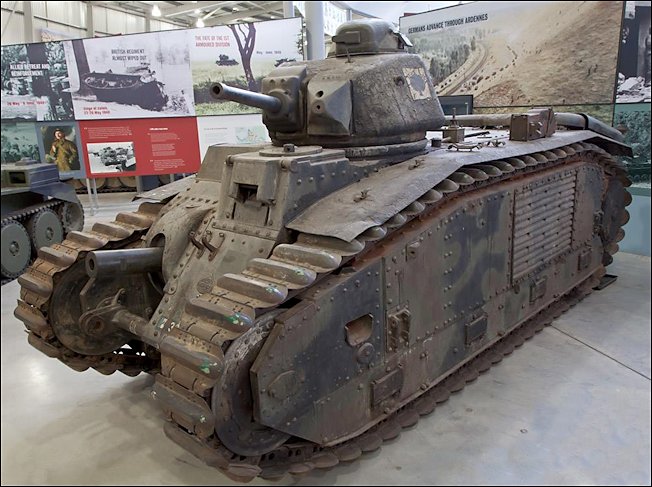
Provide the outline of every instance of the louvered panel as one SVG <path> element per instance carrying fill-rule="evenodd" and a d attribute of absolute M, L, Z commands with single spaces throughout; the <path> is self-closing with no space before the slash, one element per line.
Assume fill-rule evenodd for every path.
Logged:
<path fill-rule="evenodd" d="M 575 204 L 576 171 L 555 175 L 531 184 L 517 191 L 514 203 L 514 226 L 512 244 L 512 279 L 517 280 L 571 247 Z"/>

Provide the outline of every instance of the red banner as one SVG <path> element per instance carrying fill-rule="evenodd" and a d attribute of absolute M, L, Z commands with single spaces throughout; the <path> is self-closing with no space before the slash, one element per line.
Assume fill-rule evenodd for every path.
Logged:
<path fill-rule="evenodd" d="M 201 163 L 198 142 L 197 125 L 194 117 L 186 118 L 142 119 L 79 122 L 81 137 L 88 177 L 134 176 L 183 173 L 193 173 L 198 171 Z"/>

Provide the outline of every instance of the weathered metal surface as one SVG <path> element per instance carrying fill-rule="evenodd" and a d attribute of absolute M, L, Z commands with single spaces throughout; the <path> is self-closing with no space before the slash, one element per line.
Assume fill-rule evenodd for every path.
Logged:
<path fill-rule="evenodd" d="M 195 180 L 195 175 L 191 175 L 154 189 L 138 193 L 134 196 L 133 200 L 142 199 L 147 199 L 160 202 L 166 202 L 178 194 L 183 192 L 193 184 Z"/>
<path fill-rule="evenodd" d="M 96 224 L 90 232 L 74 232 L 53 249 L 43 251 L 21 280 L 21 299 L 15 313 L 29 331 L 28 342 L 77 371 L 91 368 L 106 374 L 119 370 L 132 376 L 144 370 L 156 374 L 154 393 L 167 419 L 166 436 L 237 481 L 302 473 L 352 460 L 394 437 L 508 354 L 588 292 L 601 279 L 627 223 L 628 176 L 607 152 L 623 153 L 623 145 L 588 130 L 556 131 L 550 124 L 539 139 L 516 143 L 502 130 L 470 136 L 473 153 L 424 146 L 426 125 L 439 123 L 436 115 L 427 123 L 419 101 L 435 96 L 410 57 L 401 55 L 403 39 L 395 33 L 363 28 L 358 22 L 335 37 L 355 54 L 378 37 L 390 51 L 381 63 L 372 55 L 282 66 L 262 83 L 270 96 L 290 96 L 293 106 L 286 121 L 265 114 L 276 147 L 254 148 L 221 146 L 211 151 L 194 183 L 157 204 L 143 203 L 137 211 L 119 214 L 113 223 Z M 162 264 L 139 263 L 138 272 L 86 275 L 84 265 L 88 255 L 132 255 L 163 248 Z M 411 98 L 399 109 L 391 102 L 379 103 L 386 85 L 377 82 L 378 99 L 352 103 L 348 130 L 346 107 L 335 99 L 364 85 L 371 89 L 387 62 L 404 74 L 387 79 L 397 87 L 389 99 Z M 369 139 L 355 124 L 384 113 L 393 125 Z M 324 102 L 326 116 L 316 112 L 304 119 L 301 104 L 308 99 L 311 109 Z M 391 117 L 404 110 L 414 111 L 404 131 Z M 294 145 L 291 141 L 322 141 L 326 147 Z M 326 75 L 342 61 L 350 65 Z M 270 94 L 279 85 L 284 94 Z"/>
<path fill-rule="evenodd" d="M 366 229 L 383 223 L 460 168 L 508 158 L 514 158 L 532 153 L 543 152 L 553 148 L 595 138 L 596 134 L 588 131 L 558 132 L 554 138 L 546 138 L 526 143 L 514 142 L 506 146 L 486 148 L 478 152 L 466 153 L 436 151 L 409 160 L 373 174 L 366 178 L 329 195 L 307 209 L 287 224 L 290 229 L 306 233 L 336 237 L 349 242 Z M 363 199 L 356 199 L 363 191 L 367 196 Z M 414 167 L 415 161 L 419 161 L 419 165 Z M 510 167 L 509 172 L 514 170 Z"/>

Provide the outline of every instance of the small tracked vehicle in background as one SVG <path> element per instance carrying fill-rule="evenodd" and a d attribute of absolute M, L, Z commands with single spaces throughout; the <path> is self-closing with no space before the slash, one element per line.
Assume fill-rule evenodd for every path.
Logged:
<path fill-rule="evenodd" d="M 261 95 L 217 84 L 213 96 L 261 108 L 272 146 L 213 146 L 195 178 L 175 187 L 155 189 L 137 211 L 118 214 L 113 222 L 96 223 L 90 232 L 71 232 L 63 243 L 52 246 L 20 277 L 21 293 L 15 315 L 26 325 L 29 344 L 74 369 L 135 375 L 143 371 L 156 375 L 153 394 L 166 415 L 166 436 L 233 479 L 274 478 L 353 460 L 414 423 L 593 290 L 604 275 L 628 219 L 628 175 L 614 157 L 631 153 L 618 131 L 582 114 L 556 114 L 545 107 L 517 115 L 469 116 L 446 120 L 422 59 L 406 52 L 407 39 L 379 20 L 344 23 L 333 38 L 335 49 L 326 60 L 284 63 L 263 79 Z"/>
<path fill-rule="evenodd" d="M 42 163 L 32 160 L 23 160 L 16 163 L 3 164 L 1 170 L 1 206 L 2 232 L 1 236 L 2 254 L 2 284 L 9 282 L 24 272 L 37 255 L 40 247 L 48 247 L 62 241 L 66 233 L 73 230 L 82 230 L 84 222 L 84 215 L 82 206 L 78 199 L 72 186 L 60 181 L 57 165 Z"/>

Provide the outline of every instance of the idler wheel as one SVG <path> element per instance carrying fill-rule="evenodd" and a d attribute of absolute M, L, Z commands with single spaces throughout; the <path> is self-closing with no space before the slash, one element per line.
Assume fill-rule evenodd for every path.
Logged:
<path fill-rule="evenodd" d="M 9 221 L 2 224 L 1 234 L 2 250 L 1 269 L 3 277 L 10 278 L 15 278 L 22 274 L 29 264 L 31 257 L 31 247 L 29 235 L 23 225 L 16 221 Z"/>
<path fill-rule="evenodd" d="M 84 213 L 83 208 L 80 203 L 65 202 L 62 206 L 59 212 L 63 226 L 64 232 L 67 233 L 71 231 L 80 231 L 83 229 L 84 221 Z"/>
<path fill-rule="evenodd" d="M 280 446 L 290 438 L 289 434 L 267 427 L 256 422 L 253 417 L 253 399 L 251 391 L 250 370 L 263 344 L 274 324 L 274 318 L 280 311 L 276 311 L 262 316 L 251 329 L 235 340 L 229 347 L 225 356 L 225 369 L 221 380 L 213 390 L 212 399 L 212 407 L 215 417 L 215 430 L 220 441 L 233 452 L 245 456 L 256 456 L 264 454 Z"/>
<path fill-rule="evenodd" d="M 49 319 L 55 334 L 62 344 L 75 352 L 86 355 L 100 355 L 112 352 L 133 339 L 133 335 L 113 324 L 100 319 L 80 320 L 81 316 L 88 309 L 83 309 L 83 304 L 79 295 L 89 280 L 85 267 L 85 260 L 79 260 L 70 268 L 61 274 L 54 288 L 49 309 Z M 102 296 L 87 296 L 87 303 L 92 309 L 100 304 L 105 298 L 114 296 L 119 288 L 114 279 L 109 278 L 96 283 L 95 289 L 102 289 Z"/>
<path fill-rule="evenodd" d="M 43 209 L 29 219 L 28 228 L 32 238 L 32 241 L 35 251 L 43 247 L 48 247 L 54 244 L 59 243 L 63 240 L 63 226 L 56 213 L 50 209 Z"/>

